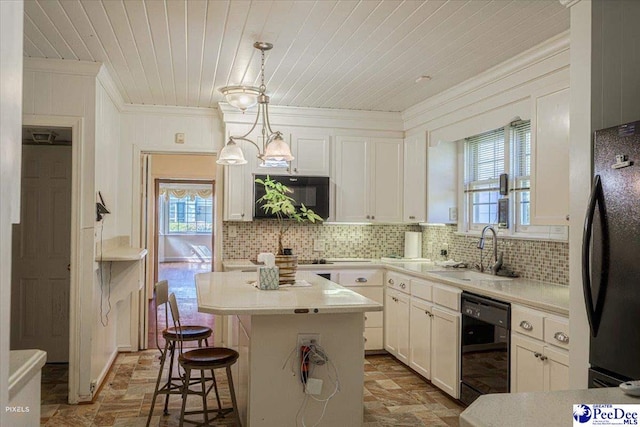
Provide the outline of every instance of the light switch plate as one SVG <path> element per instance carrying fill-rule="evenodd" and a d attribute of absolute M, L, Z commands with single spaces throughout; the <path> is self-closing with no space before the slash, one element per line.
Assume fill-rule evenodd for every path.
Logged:
<path fill-rule="evenodd" d="M 325 251 L 326 241 L 322 239 L 314 239 L 313 251 L 316 252 L 323 252 Z"/>

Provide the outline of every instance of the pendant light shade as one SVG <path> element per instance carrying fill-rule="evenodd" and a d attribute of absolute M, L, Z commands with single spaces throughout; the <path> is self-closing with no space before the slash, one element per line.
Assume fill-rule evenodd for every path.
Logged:
<path fill-rule="evenodd" d="M 224 95 L 228 103 L 244 112 L 248 108 L 258 104 L 258 111 L 253 125 L 246 134 L 239 136 L 231 136 L 226 146 L 221 150 L 217 163 L 224 165 L 239 165 L 247 163 L 241 149 L 234 141 L 241 140 L 249 142 L 258 149 L 258 158 L 262 160 L 264 166 L 269 166 L 275 162 L 289 162 L 294 160 L 290 147 L 284 140 L 281 132 L 271 130 L 268 111 L 269 97 L 266 93 L 264 72 L 265 58 L 265 52 L 273 47 L 272 43 L 262 42 L 255 42 L 254 47 L 261 51 L 261 83 L 258 88 L 250 86 L 229 86 L 221 88 L 220 92 Z M 248 137 L 257 127 L 259 122 L 261 124 L 262 148 Z M 279 163 L 277 167 L 283 167 Z"/>
<path fill-rule="evenodd" d="M 246 164 L 247 162 L 241 149 L 231 138 L 228 143 L 224 146 L 220 152 L 216 163 L 223 165 L 239 165 Z"/>
<path fill-rule="evenodd" d="M 234 107 L 239 109 L 244 112 L 258 103 L 258 97 L 260 94 L 259 88 L 250 86 L 228 86 L 220 89 L 221 93 L 225 96 L 225 100 Z"/>

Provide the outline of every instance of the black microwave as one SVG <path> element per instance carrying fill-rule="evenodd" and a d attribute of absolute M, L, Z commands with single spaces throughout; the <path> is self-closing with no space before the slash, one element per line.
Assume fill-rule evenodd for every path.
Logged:
<path fill-rule="evenodd" d="M 329 216 L 329 177 L 311 176 L 277 176 L 269 175 L 271 179 L 281 183 L 293 191 L 290 195 L 296 202 L 296 207 L 300 207 L 302 203 L 321 217 L 326 220 Z M 254 218 L 276 218 L 276 216 L 266 212 L 257 201 L 265 194 L 264 185 L 254 182 Z M 255 179 L 266 179 L 267 175 L 255 175 Z"/>

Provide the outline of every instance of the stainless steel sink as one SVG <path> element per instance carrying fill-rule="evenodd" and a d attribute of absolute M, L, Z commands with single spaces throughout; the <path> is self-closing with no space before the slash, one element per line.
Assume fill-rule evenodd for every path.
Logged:
<path fill-rule="evenodd" d="M 451 271 L 432 271 L 429 273 L 452 279 L 457 280 L 473 282 L 484 281 L 511 281 L 512 279 L 507 277 L 497 276 L 484 273 L 480 273 L 475 271 L 463 270 L 464 271 L 459 270 Z"/>

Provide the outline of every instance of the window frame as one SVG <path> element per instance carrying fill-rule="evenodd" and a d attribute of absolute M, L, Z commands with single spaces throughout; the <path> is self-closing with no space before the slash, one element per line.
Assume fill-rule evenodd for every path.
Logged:
<path fill-rule="evenodd" d="M 161 195 L 160 186 L 158 188 L 158 229 L 159 235 L 171 236 L 190 235 L 204 235 L 213 234 L 215 226 L 215 205 L 213 191 L 210 199 L 209 205 L 204 207 L 210 209 L 210 215 L 205 223 L 209 223 L 210 230 L 198 231 L 197 229 L 198 207 L 194 198 L 193 211 L 195 230 L 173 231 L 170 230 L 170 205 L 172 196 L 166 197 L 165 195 Z M 185 206 L 184 210 L 185 221 L 189 214 L 189 202 L 185 198 L 184 202 Z M 170 187 L 173 183 L 179 186 L 186 183 L 172 181 L 170 182 L 160 182 L 159 184 Z M 211 186 L 212 191 L 213 189 L 213 183 L 205 182 L 196 183 L 194 182 L 189 182 L 190 185 L 198 185 Z M 204 200 L 208 200 L 198 196 L 194 196 Z M 187 221 L 181 223 L 189 224 Z M 178 214 L 176 211 L 176 218 Z M 176 210 L 178 209 L 176 205 Z"/>

